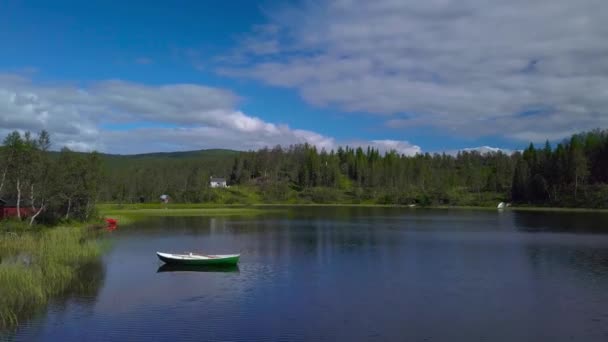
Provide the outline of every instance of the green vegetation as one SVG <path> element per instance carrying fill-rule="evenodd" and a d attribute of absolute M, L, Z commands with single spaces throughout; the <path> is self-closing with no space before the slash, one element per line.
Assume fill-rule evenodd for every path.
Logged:
<path fill-rule="evenodd" d="M 128 207 L 130 208 L 116 209 L 108 209 L 101 211 L 103 215 L 118 219 L 121 225 L 131 223 L 134 216 L 241 216 L 261 214 L 270 211 L 256 208 L 234 207 L 230 208 L 158 208 L 154 209 L 150 208 L 144 208 Z"/>
<path fill-rule="evenodd" d="M 25 208 L 29 212 L 28 219 L 30 226 L 39 221 L 49 224 L 61 221 L 74 220 L 85 221 L 94 217 L 95 205 L 100 185 L 102 168 L 100 156 L 96 153 L 82 154 L 73 152 L 65 148 L 52 159 L 52 154 L 49 150 L 51 143 L 49 134 L 43 130 L 35 139 L 28 131 L 23 136 L 16 131 L 9 134 L 4 140 L 4 145 L 0 152 L 0 198 L 12 200 L 16 203 L 17 208 Z M 19 220 L 23 214 L 17 210 Z"/>
<path fill-rule="evenodd" d="M 336 151 L 317 150 L 314 146 L 300 145 L 283 148 L 263 149 L 254 152 L 214 151 L 210 155 L 200 152 L 178 157 L 173 154 L 126 157 L 107 166 L 107 180 L 101 190 L 101 201 L 119 203 L 135 203 L 142 197 L 148 202 L 157 200 L 160 194 L 167 193 L 175 202 L 223 205 L 243 204 L 370 204 L 436 206 L 494 206 L 501 201 L 509 201 L 521 206 L 538 206 L 608 208 L 608 131 L 597 130 L 576 135 L 552 148 L 548 143 L 538 150 L 532 143 L 525 151 L 509 155 L 500 152 L 483 154 L 473 151 L 463 151 L 454 156 L 443 154 L 400 155 L 394 151 L 383 154 L 372 148 L 341 148 Z M 208 184 L 209 176 L 222 176 L 228 179 L 230 189 L 211 189 Z"/>
<path fill-rule="evenodd" d="M 0 325 L 13 327 L 20 319 L 33 313 L 51 298 L 71 287 L 85 265 L 99 261 L 101 246 L 93 231 L 81 225 L 96 217 L 98 207 L 102 214 L 115 217 L 123 225 L 146 216 L 200 216 L 255 215 L 271 211 L 286 205 L 339 205 L 454 207 L 493 207 L 500 201 L 514 201 L 521 209 L 543 207 L 608 208 L 608 131 L 596 131 L 575 135 L 552 148 L 548 143 L 540 150 L 531 144 L 525 151 L 512 154 L 496 153 L 461 152 L 456 155 L 437 154 L 401 155 L 394 151 L 383 154 L 372 148 L 341 148 L 336 151 L 325 151 L 306 144 L 247 152 L 215 150 L 123 156 L 73 152 L 65 148 L 58 152 L 50 152 L 51 138 L 44 130 L 36 137 L 15 132 L 6 137 L 0 150 L 0 198 L 16 203 L 18 208 L 26 208 L 28 213 L 0 223 Z M 227 177 L 230 188 L 217 189 L 209 187 L 210 176 Z M 155 204 L 162 193 L 172 197 L 169 205 Z M 98 201 L 114 203 L 97 206 Z"/>
<path fill-rule="evenodd" d="M 72 285 L 77 279 L 77 275 L 81 268 L 97 260 L 101 252 L 101 244 L 96 238 L 93 230 L 84 226 L 68 227 L 63 226 L 51 229 L 35 230 L 27 229 L 27 225 L 19 222 L 5 222 L 0 225 L 0 328 L 10 328 L 16 326 L 20 319 L 30 316 L 45 305 L 51 297 L 60 294 Z"/>
<path fill-rule="evenodd" d="M 35 138 L 15 132 L 6 137 L 0 156 L 4 168 L 0 170 L 0 197 L 19 200 L 34 213 L 30 225 L 36 220 L 48 223 L 55 223 L 69 219 L 86 220 L 94 216 L 96 201 L 125 204 L 143 202 L 157 202 L 161 194 L 169 194 L 172 203 L 191 203 L 209 206 L 246 206 L 264 204 L 342 204 L 495 207 L 498 202 L 510 201 L 519 206 L 608 208 L 608 131 L 597 130 L 576 135 L 552 148 L 548 143 L 539 150 L 531 144 L 525 151 L 508 155 L 500 152 L 483 154 L 473 151 L 460 152 L 456 155 L 437 154 L 401 155 L 393 151 L 383 154 L 372 148 L 340 148 L 336 151 L 317 150 L 314 146 L 302 145 L 245 152 L 218 150 L 143 154 L 130 156 L 77 153 L 64 149 L 57 153 L 49 152 L 50 138 L 44 131 Z M 209 188 L 210 176 L 226 177 L 231 187 L 224 189 Z M 183 214 L 203 215 L 203 212 L 184 211 Z"/>
<path fill-rule="evenodd" d="M 12 132 L 4 140 L 0 153 L 0 198 L 9 201 L 15 217 L 0 219 L 0 328 L 16 327 L 20 319 L 30 316 L 45 305 L 48 301 L 72 287 L 81 276 L 86 265 L 99 262 L 101 248 L 93 229 L 85 228 L 82 223 L 94 219 L 102 172 L 101 159 L 97 153 L 81 154 L 65 149 L 58 153 L 49 152 L 51 141 L 48 133 L 41 131 L 36 138 L 29 133 Z M 60 224 L 54 228 L 49 227 Z"/>
<path fill-rule="evenodd" d="M 553 150 L 547 141 L 543 149 L 536 149 L 532 143 L 515 163 L 512 187 L 512 197 L 515 202 L 542 205 L 596 208 L 608 208 L 608 131 L 596 131 L 574 135 L 568 140 L 560 144 Z"/>

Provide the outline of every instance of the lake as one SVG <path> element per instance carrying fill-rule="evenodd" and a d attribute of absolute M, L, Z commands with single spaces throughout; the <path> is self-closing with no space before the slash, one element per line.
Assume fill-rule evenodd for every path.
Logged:
<path fill-rule="evenodd" d="M 53 301 L 43 315 L 22 325 L 9 339 L 19 341 L 360 341 L 608 341 L 608 215 L 604 213 L 528 212 L 343 207 L 310 208 L 303 207 L 251 217 L 175 217 L 153 218 L 110 232 L 111 248 L 99 262 L 82 271 L 80 283 L 59 299 Z M 240 252 L 242 256 L 238 268 L 191 272 L 162 268 L 155 251 L 181 252 L 191 250 L 217 254 Z"/>

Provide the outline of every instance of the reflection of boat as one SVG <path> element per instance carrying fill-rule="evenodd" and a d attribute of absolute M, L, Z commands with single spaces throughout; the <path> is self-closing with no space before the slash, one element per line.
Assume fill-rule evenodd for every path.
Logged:
<path fill-rule="evenodd" d="M 157 269 L 157 273 L 168 272 L 239 272 L 239 269 L 237 265 L 189 265 L 167 264 L 163 264 Z"/>
<path fill-rule="evenodd" d="M 240 254 L 221 255 L 206 255 L 194 253 L 191 252 L 187 254 L 177 254 L 165 253 L 157 252 L 157 256 L 164 262 L 169 264 L 188 265 L 235 265 L 239 262 Z"/>

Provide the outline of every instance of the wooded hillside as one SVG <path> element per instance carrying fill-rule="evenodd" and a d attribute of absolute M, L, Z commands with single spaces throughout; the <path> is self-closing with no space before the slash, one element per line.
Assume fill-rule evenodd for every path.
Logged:
<path fill-rule="evenodd" d="M 117 155 L 73 152 L 65 148 L 58 152 L 50 152 L 51 141 L 48 133 L 42 132 L 35 138 L 28 133 L 23 136 L 15 131 L 6 137 L 0 150 L 0 198 L 16 199 L 46 220 L 65 218 L 87 218 L 93 211 L 96 202 L 134 203 L 139 201 L 158 202 L 160 194 L 168 194 L 173 202 L 231 204 L 279 203 L 345 203 L 447 205 L 480 205 L 495 206 L 500 200 L 533 205 L 602 208 L 608 207 L 608 131 L 596 130 L 575 135 L 554 146 L 547 143 L 540 148 L 531 144 L 523 151 L 509 155 L 502 153 L 461 152 L 456 155 L 438 154 L 400 155 L 394 151 L 383 154 L 372 148 L 340 148 L 336 151 L 323 151 L 307 144 L 245 152 L 226 150 L 212 150 L 134 155 Z M 210 189 L 209 178 L 213 176 L 227 178 L 230 189 Z"/>
<path fill-rule="evenodd" d="M 575 135 L 554 147 L 547 143 L 539 148 L 531 144 L 523 151 L 510 155 L 500 152 L 482 154 L 478 152 L 461 152 L 456 155 L 428 154 L 406 156 L 393 152 L 383 154 L 372 148 L 341 148 L 336 151 L 320 151 L 308 144 L 238 153 L 234 151 L 201 151 L 186 158 L 172 158 L 171 154 L 142 157 L 124 157 L 107 168 L 108 177 L 102 193 L 104 201 L 130 202 L 142 196 L 154 202 L 160 193 L 167 193 L 177 202 L 246 203 L 258 202 L 271 203 L 356 203 L 442 205 L 495 205 L 499 201 L 511 201 L 522 204 L 582 207 L 608 207 L 608 131 L 596 130 Z M 226 190 L 208 188 L 209 176 L 226 177 L 233 188 Z"/>

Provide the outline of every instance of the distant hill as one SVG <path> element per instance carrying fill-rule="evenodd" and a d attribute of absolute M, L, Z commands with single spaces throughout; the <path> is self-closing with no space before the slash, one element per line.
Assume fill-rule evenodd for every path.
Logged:
<path fill-rule="evenodd" d="M 186 151 L 174 152 L 161 152 L 129 155 L 109 154 L 101 154 L 102 157 L 108 170 L 113 170 L 131 168 L 136 166 L 145 167 L 161 167 L 161 165 L 189 165 L 194 163 L 203 167 L 214 174 L 221 175 L 225 175 L 230 169 L 234 161 L 234 158 L 239 155 L 239 151 L 223 149 L 207 149 L 205 150 Z"/>
<path fill-rule="evenodd" d="M 118 159 L 178 159 L 221 158 L 228 157 L 232 158 L 238 155 L 240 151 L 224 149 L 206 149 L 202 150 L 187 151 L 171 152 L 159 152 L 127 155 L 115 154 L 102 154 L 103 158 Z"/>
<path fill-rule="evenodd" d="M 210 172 L 217 175 L 226 175 L 233 164 L 235 157 L 243 152 L 240 151 L 225 149 L 206 149 L 202 150 L 171 152 L 161 152 L 125 155 L 117 154 L 99 153 L 105 165 L 106 170 L 111 172 L 120 169 L 128 169 L 135 166 L 146 167 L 157 167 L 161 165 L 191 165 L 192 163 L 200 165 Z M 51 151 L 50 155 L 53 159 L 59 156 L 59 151 Z M 3 152 L 4 147 L 0 145 L 0 153 Z M 86 154 L 86 152 L 74 152 L 78 154 Z"/>

